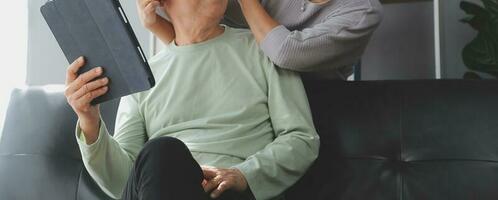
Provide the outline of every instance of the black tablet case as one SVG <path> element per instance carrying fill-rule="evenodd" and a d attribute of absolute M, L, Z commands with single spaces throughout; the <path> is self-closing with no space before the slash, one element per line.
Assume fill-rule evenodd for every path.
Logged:
<path fill-rule="evenodd" d="M 110 79 L 109 90 L 105 95 L 95 99 L 91 104 L 97 104 L 106 101 L 149 89 L 154 87 L 155 81 L 144 54 L 124 12 L 118 0 L 51 0 L 41 7 L 41 12 L 70 64 L 80 56 L 84 56 L 86 60 L 85 66 L 80 69 L 79 74 L 83 73 L 95 67 L 100 66 L 104 68 L 104 75 Z"/>

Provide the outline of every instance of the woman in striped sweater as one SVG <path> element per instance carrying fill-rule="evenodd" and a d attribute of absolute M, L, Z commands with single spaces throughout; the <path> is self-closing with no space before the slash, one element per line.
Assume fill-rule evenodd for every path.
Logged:
<path fill-rule="evenodd" d="M 245 28 L 250 28 L 264 53 L 279 67 L 300 72 L 311 72 L 311 76 L 330 79 L 346 79 L 352 72 L 352 64 L 359 60 L 372 34 L 382 19 L 382 7 L 378 0 L 230 0 L 223 24 L 224 23 L 232 27 Z M 138 0 L 139 11 L 143 24 L 156 35 L 166 44 L 170 43 L 175 37 L 170 23 L 155 13 L 156 8 L 162 6 L 165 0 Z"/>

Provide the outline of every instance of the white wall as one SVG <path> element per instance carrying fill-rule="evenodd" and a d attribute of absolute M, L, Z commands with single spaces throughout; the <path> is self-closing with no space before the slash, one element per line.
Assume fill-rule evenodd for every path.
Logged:
<path fill-rule="evenodd" d="M 2 48 L 0 50 L 0 60 L 2 60 L 2 65 L 0 68 L 0 138 L 1 140 L 5 114 L 9 103 L 10 93 L 13 88 L 24 84 L 26 75 L 27 45 L 27 4 L 28 0 L 17 0 L 11 2 L 7 5 L 0 7 L 0 23 L 2 26 L 0 33 L 0 44 L 2 44 Z"/>
<path fill-rule="evenodd" d="M 64 83 L 65 75 L 65 70 L 68 66 L 68 62 L 64 56 L 50 30 L 43 18 L 39 10 L 39 9 L 47 0 L 29 0 L 29 43 L 27 79 L 28 85 L 62 84 Z M 135 5 L 136 0 L 122 0 L 120 1 L 135 32 L 143 49 L 148 53 L 149 45 L 149 32 L 141 26 L 137 13 Z"/>
<path fill-rule="evenodd" d="M 435 73 L 434 23 L 433 2 L 427 2 L 384 4 L 384 20 L 375 33 L 362 59 L 362 80 L 407 79 L 435 79 Z"/>

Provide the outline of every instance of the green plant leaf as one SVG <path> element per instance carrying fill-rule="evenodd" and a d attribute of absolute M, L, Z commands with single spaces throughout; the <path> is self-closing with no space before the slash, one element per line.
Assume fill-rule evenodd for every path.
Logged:
<path fill-rule="evenodd" d="M 489 19 L 489 14 L 484 8 L 477 4 L 465 1 L 460 2 L 460 6 L 466 13 L 470 15 L 459 21 L 469 24 L 472 27 L 477 30 L 481 30 L 483 25 L 482 23 L 487 20 L 485 19 Z"/>
<path fill-rule="evenodd" d="M 486 9 L 490 11 L 488 12 L 494 13 L 498 13 L 498 0 L 482 0 L 483 3 Z"/>
<path fill-rule="evenodd" d="M 481 6 L 477 4 L 471 2 L 463 1 L 460 4 L 460 8 L 468 14 L 470 15 L 479 16 L 486 15 L 487 13 L 487 11 Z"/>
<path fill-rule="evenodd" d="M 473 72 L 469 72 L 465 73 L 463 78 L 467 80 L 480 80 L 482 79 L 477 73 Z"/>
<path fill-rule="evenodd" d="M 498 36 L 498 0 L 483 0 L 483 4 L 484 4 L 486 11 L 487 9 L 490 16 L 489 15 L 489 20 L 491 24 L 491 28 L 492 30 L 496 35 L 497 38 Z"/>
<path fill-rule="evenodd" d="M 489 73 L 491 72 L 498 73 L 498 44 L 494 36 L 488 33 L 479 33 L 477 37 L 470 43 L 464 48 L 463 55 L 463 59 L 466 66 L 470 69 L 477 71 Z"/>
<path fill-rule="evenodd" d="M 465 64 L 469 69 L 490 74 L 498 78 L 498 0 L 482 0 L 485 7 L 483 8 L 476 4 L 470 3 L 465 1 L 461 2 L 461 8 L 467 13 L 474 16 L 467 17 L 461 20 L 462 22 L 467 23 L 477 30 L 478 30 L 478 34 L 476 38 L 471 41 L 468 45 L 466 45 L 462 53 L 463 60 Z"/>

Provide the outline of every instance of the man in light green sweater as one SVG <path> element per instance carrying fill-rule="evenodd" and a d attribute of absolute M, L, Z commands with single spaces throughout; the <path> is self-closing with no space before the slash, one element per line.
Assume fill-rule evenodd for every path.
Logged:
<path fill-rule="evenodd" d="M 260 50 L 253 36 L 248 30 L 236 29 L 218 25 L 226 8 L 227 0 L 165 0 L 165 9 L 171 17 L 176 39 L 149 61 L 152 70 L 157 83 L 151 90 L 135 94 L 122 98 L 118 112 L 114 137 L 110 136 L 104 123 L 100 118 L 99 107 L 90 105 L 91 100 L 107 92 L 107 78 L 91 81 L 103 73 L 100 67 L 79 76 L 75 74 L 85 61 L 81 57 L 68 68 L 66 98 L 79 117 L 76 134 L 86 169 L 104 192 L 114 198 L 135 199 L 193 199 L 200 189 L 205 196 L 194 199 L 217 198 L 231 192 L 246 194 L 249 190 L 256 199 L 275 199 L 300 178 L 317 157 L 319 145 L 319 138 L 315 131 L 304 89 L 298 74 L 276 68 Z M 189 172 L 198 169 L 200 179 L 190 188 L 184 188 L 195 174 Z M 166 138 L 177 138 L 181 144 L 156 141 Z M 142 19 L 153 21 L 147 14 L 152 12 L 144 8 Z M 183 144 L 188 155 L 180 152 Z M 196 160 L 190 164 L 183 164 L 190 160 Z M 240 197 L 227 197 L 234 200 Z"/>

